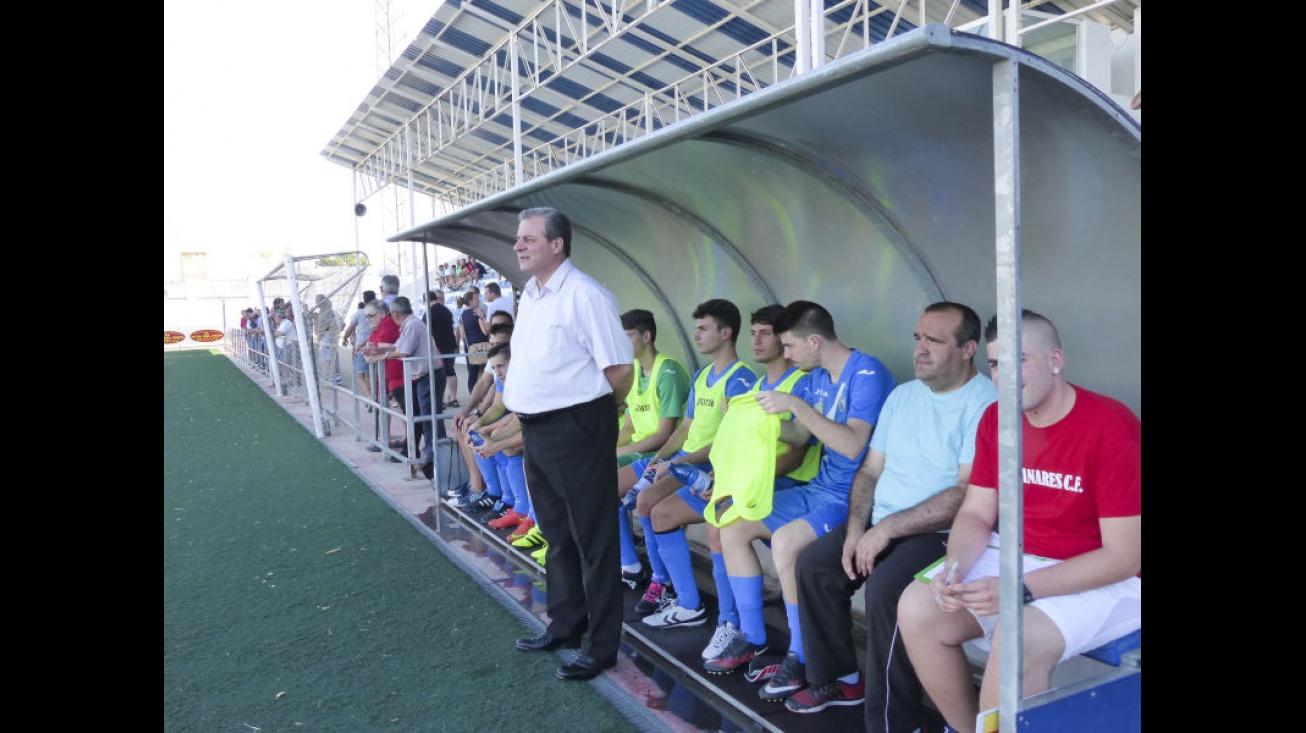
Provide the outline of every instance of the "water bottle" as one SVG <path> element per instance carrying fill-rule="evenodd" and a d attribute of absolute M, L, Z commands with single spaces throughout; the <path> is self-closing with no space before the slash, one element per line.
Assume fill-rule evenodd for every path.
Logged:
<path fill-rule="evenodd" d="M 628 492 L 623 499 L 623 504 L 628 508 L 634 508 L 636 503 L 636 499 L 639 493 L 650 486 L 655 479 L 656 473 L 656 469 L 654 464 L 650 463 L 646 470 L 640 478 Z"/>
<path fill-rule="evenodd" d="M 677 480 L 690 488 L 693 494 L 699 495 L 711 488 L 713 481 L 709 474 L 689 464 L 682 463 L 670 465 L 669 471 Z"/>
<path fill-rule="evenodd" d="M 476 430 L 468 430 L 467 434 L 470 442 L 473 447 L 479 447 L 484 445 L 485 441 Z"/>

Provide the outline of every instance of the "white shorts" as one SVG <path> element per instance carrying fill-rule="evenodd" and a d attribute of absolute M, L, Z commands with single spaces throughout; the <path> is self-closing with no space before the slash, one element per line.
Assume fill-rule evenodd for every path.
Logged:
<path fill-rule="evenodd" d="M 1064 661 L 1126 635 L 1141 628 L 1141 578 L 1135 577 L 1108 586 L 1072 595 L 1053 596 L 1036 599 L 1031 605 L 1046 614 L 1060 632 L 1065 642 L 1065 648 L 1061 657 Z M 1000 614 L 985 616 L 975 616 L 983 631 L 983 637 L 975 639 L 973 643 L 985 652 L 990 652 L 992 636 L 999 624 Z M 996 549 L 988 548 L 985 553 L 997 553 Z"/>

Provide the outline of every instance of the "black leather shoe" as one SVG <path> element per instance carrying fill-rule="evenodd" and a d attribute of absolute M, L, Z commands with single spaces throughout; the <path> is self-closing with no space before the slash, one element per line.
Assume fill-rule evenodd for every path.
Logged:
<path fill-rule="evenodd" d="M 578 654 L 574 661 L 558 668 L 555 673 L 558 679 L 583 681 L 592 679 L 602 673 L 604 669 L 615 666 L 616 659 L 605 662 L 600 662 L 591 658 L 584 654 Z"/>
<path fill-rule="evenodd" d="M 561 647 L 574 648 L 579 648 L 579 639 L 558 637 L 546 630 L 538 636 L 531 638 L 518 638 L 515 643 L 516 648 L 523 651 L 552 651 Z"/>

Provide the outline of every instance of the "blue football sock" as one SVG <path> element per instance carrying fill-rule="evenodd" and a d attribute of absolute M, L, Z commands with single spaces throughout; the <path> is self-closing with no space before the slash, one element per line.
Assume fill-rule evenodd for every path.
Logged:
<path fill-rule="evenodd" d="M 688 542 L 682 528 L 678 528 L 657 535 L 657 544 L 659 553 L 667 569 L 676 592 L 678 605 L 686 609 L 699 609 L 701 601 L 696 584 Z"/>
<path fill-rule="evenodd" d="M 805 662 L 802 640 L 801 629 L 797 603 L 784 602 L 786 615 L 790 632 L 790 643 L 788 651 L 796 653 L 801 661 Z"/>
<path fill-rule="evenodd" d="M 621 561 L 622 565 L 628 568 L 640 564 L 640 559 L 635 546 L 629 512 L 619 501 L 618 506 L 619 538 L 620 542 Z"/>
<path fill-rule="evenodd" d="M 712 572 L 718 594 L 719 604 L 717 625 L 730 621 L 736 628 L 740 628 L 740 616 L 736 604 L 733 590 L 726 569 L 722 552 L 715 552 L 711 554 L 712 564 Z"/>
<path fill-rule="evenodd" d="M 652 579 L 665 584 L 670 580 L 668 571 L 660 555 L 658 548 L 656 535 L 653 529 L 650 517 L 639 516 L 638 519 L 643 529 L 646 549 L 652 572 Z"/>
<path fill-rule="evenodd" d="M 740 628 L 750 642 L 756 645 L 766 643 L 767 635 L 763 612 L 763 580 L 761 575 L 751 576 L 736 576 L 731 575 L 728 580 L 732 588 L 740 618 Z"/>
<path fill-rule="evenodd" d="M 498 469 L 493 457 L 489 458 L 484 458 L 476 454 L 473 454 L 480 470 L 486 487 L 486 495 L 498 498 L 503 496 L 503 487 L 500 483 Z"/>
<path fill-rule="evenodd" d="M 523 459 L 522 454 L 514 456 L 506 456 L 502 463 L 503 470 L 501 474 L 510 489 L 514 507 L 519 514 L 526 516 L 533 509 L 526 485 Z"/>

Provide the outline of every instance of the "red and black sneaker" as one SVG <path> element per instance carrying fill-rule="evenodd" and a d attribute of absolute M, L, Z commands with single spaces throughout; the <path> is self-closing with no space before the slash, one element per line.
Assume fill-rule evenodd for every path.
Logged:
<path fill-rule="evenodd" d="M 704 663 L 704 669 L 711 674 L 727 674 L 750 662 L 767 651 L 766 643 L 756 645 L 750 642 L 744 634 L 740 634 L 733 640 L 719 656 Z"/>
<path fill-rule="evenodd" d="M 853 706 L 861 704 L 865 697 L 864 677 L 859 677 L 858 682 L 850 684 L 838 681 L 801 690 L 786 699 L 785 708 L 796 713 L 816 713 L 830 706 Z"/>
<path fill-rule="evenodd" d="M 788 652 L 774 675 L 759 692 L 759 698 L 768 701 L 781 701 L 806 687 L 805 666 L 799 659 L 796 652 Z"/>
<path fill-rule="evenodd" d="M 745 673 L 745 680 L 755 683 L 768 681 L 775 676 L 785 657 L 780 654 L 769 654 L 762 656 L 758 656 L 750 662 L 748 669 Z"/>

